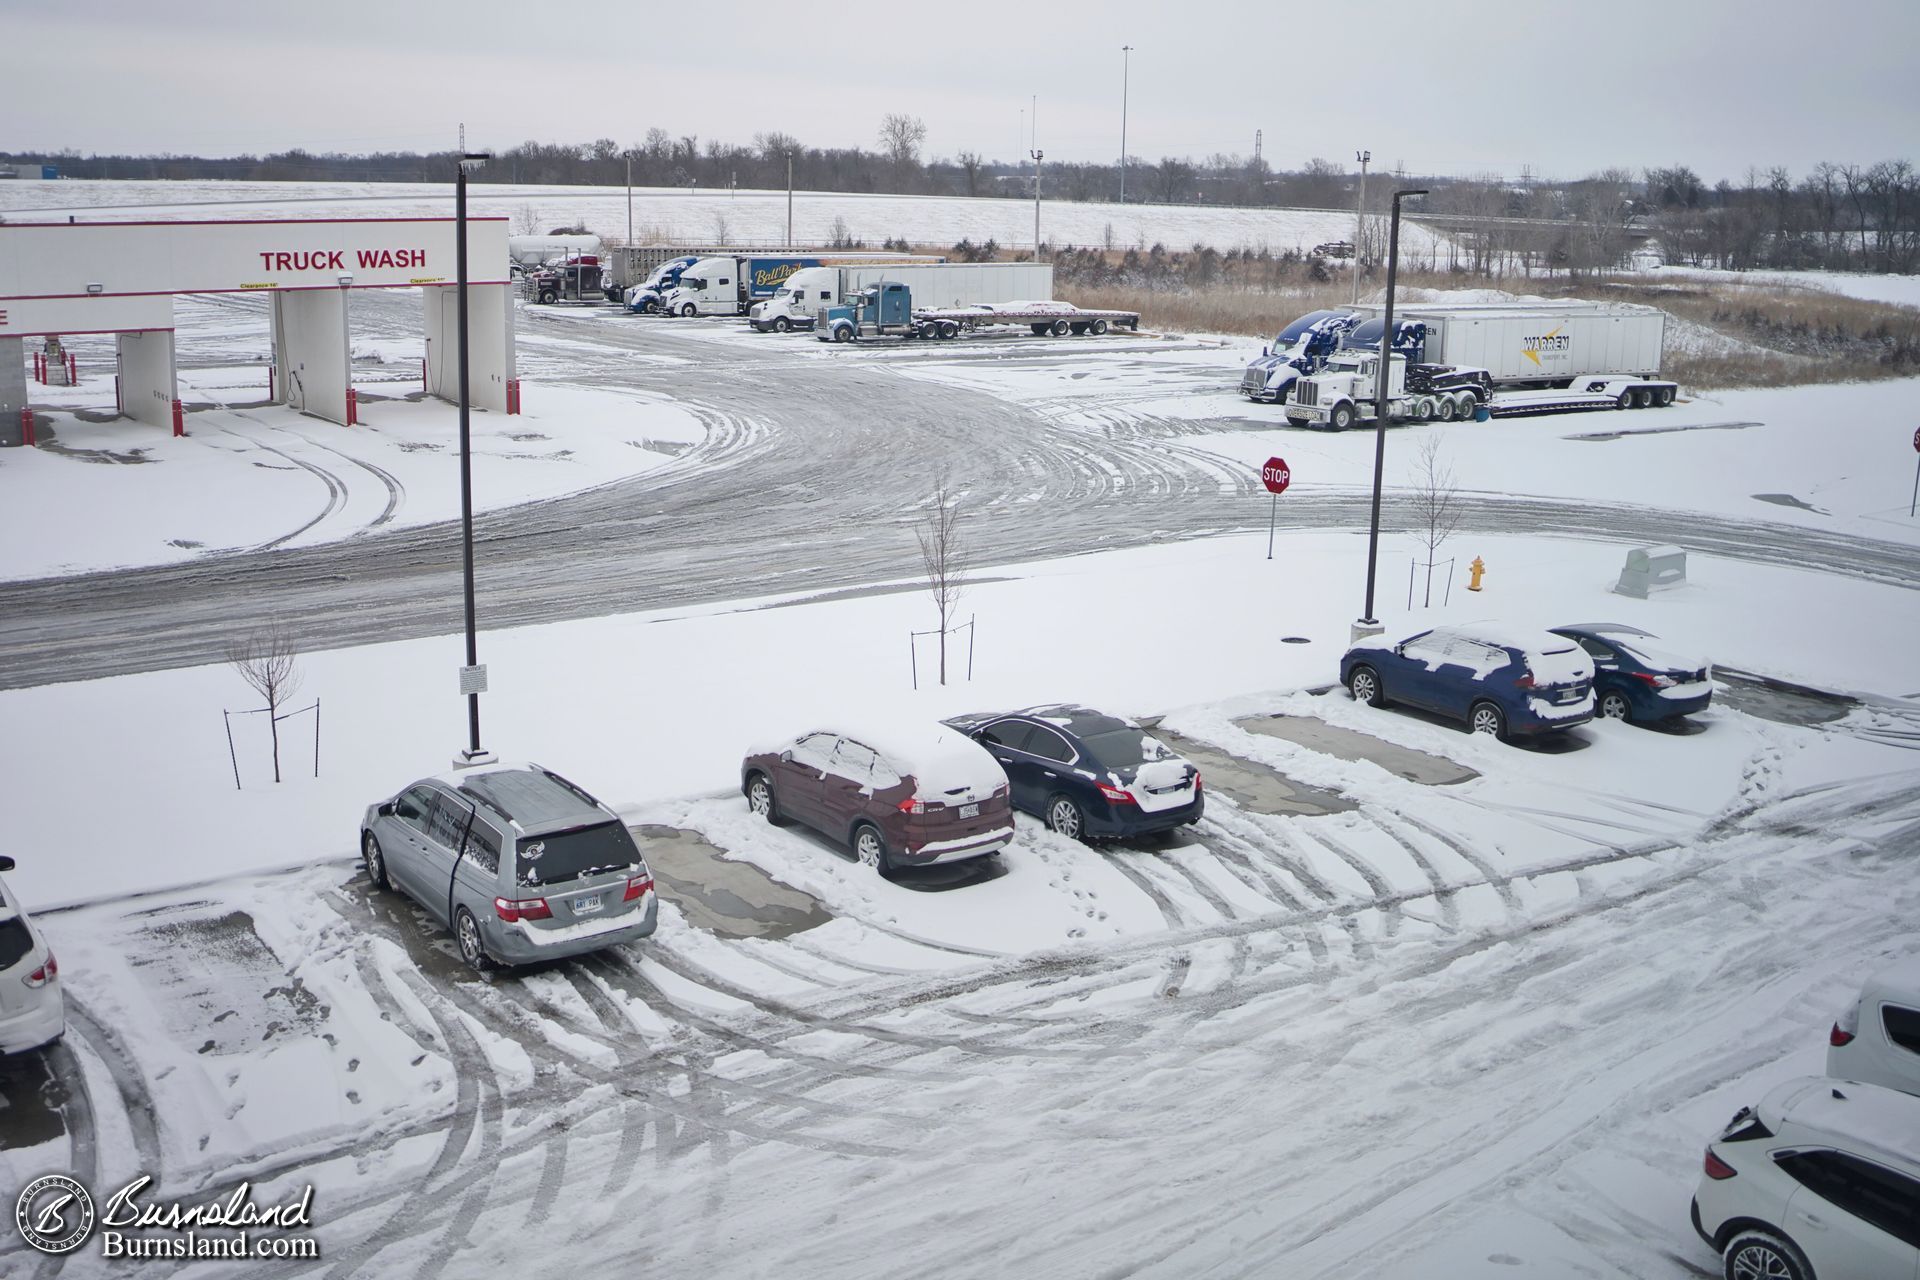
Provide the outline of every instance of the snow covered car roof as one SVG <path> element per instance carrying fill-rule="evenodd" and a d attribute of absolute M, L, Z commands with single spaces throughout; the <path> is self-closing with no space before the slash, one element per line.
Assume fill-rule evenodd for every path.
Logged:
<path fill-rule="evenodd" d="M 1784 1124 L 1797 1125 L 1843 1141 L 1851 1150 L 1869 1152 L 1920 1177 L 1920 1113 L 1920 1097 L 1873 1084 L 1822 1077 L 1805 1077 L 1782 1084 L 1766 1094 L 1757 1110 L 1763 1121 L 1778 1134 Z"/>

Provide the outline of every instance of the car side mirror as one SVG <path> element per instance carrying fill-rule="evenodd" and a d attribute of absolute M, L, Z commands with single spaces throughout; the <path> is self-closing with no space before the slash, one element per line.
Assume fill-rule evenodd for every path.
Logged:
<path fill-rule="evenodd" d="M 0 855 L 0 873 L 14 872 L 16 865 L 15 861 L 11 856 Z"/>

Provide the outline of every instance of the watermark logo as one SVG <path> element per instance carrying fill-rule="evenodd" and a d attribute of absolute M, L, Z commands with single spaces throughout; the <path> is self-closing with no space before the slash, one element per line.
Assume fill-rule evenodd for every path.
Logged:
<path fill-rule="evenodd" d="M 46 1254 L 63 1255 L 79 1247 L 91 1234 L 96 1222 L 95 1208 L 90 1194 L 80 1182 L 66 1175 L 50 1174 L 34 1180 L 23 1189 L 16 1206 L 16 1223 L 22 1236 L 31 1247 Z"/>

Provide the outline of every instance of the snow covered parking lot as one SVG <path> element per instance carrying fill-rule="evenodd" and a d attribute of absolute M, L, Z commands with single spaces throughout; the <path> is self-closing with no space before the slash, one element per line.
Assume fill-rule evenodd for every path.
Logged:
<path fill-rule="evenodd" d="M 1909 478 L 1881 461 L 1914 382 L 1738 393 L 1660 411 L 1394 431 L 1380 600 L 1391 633 L 1496 615 L 1528 627 L 1615 618 L 1723 665 L 1848 694 L 1829 718 L 1792 715 L 1732 684 L 1681 734 L 1594 722 L 1545 750 L 1509 747 L 1329 691 L 1359 600 L 1370 437 L 1298 433 L 1233 392 L 1249 343 L 1181 336 L 836 348 L 718 325 L 525 310 L 520 355 L 542 441 L 513 441 L 483 414 L 481 605 L 487 744 L 574 776 L 665 850 L 661 928 L 646 944 L 487 979 L 461 968 L 443 931 L 357 869 L 354 825 L 367 801 L 444 764 L 461 735 L 447 450 L 430 406 L 377 401 L 360 437 L 306 419 L 226 424 L 350 480 L 340 510 L 270 554 L 211 555 L 275 540 L 325 501 L 311 472 L 111 423 L 74 422 L 64 445 L 162 454 L 160 465 L 101 467 L 67 455 L 0 459 L 8 533 L 54 531 L 0 590 L 0 752 L 20 892 L 56 945 L 74 1016 L 64 1048 L 6 1068 L 0 1167 L 15 1182 L 59 1166 L 110 1184 L 147 1170 L 170 1192 L 210 1198 L 249 1178 L 269 1197 L 315 1185 L 321 1270 L 342 1274 L 490 1274 L 505 1231 L 538 1231 L 557 1266 L 603 1261 L 609 1233 L 662 1271 L 882 1275 L 912 1258 L 935 1275 L 1699 1275 L 1712 1263 L 1685 1216 L 1705 1137 L 1774 1081 L 1820 1069 L 1827 1023 L 1866 972 L 1911 948 L 1920 834 L 1920 655 L 1908 643 L 1919 538 L 1899 505 Z M 1159 722 L 1226 765 L 1197 828 L 1089 847 L 1022 818 L 997 865 L 882 881 L 832 842 L 756 819 L 737 792 L 741 751 L 782 727 L 874 711 L 942 716 L 1067 699 Z M 932 624 L 913 558 L 914 512 L 942 467 L 968 491 L 978 552 L 963 608 L 978 624 L 972 682 L 913 689 L 908 634 Z M 260 732 L 242 725 L 231 759 L 218 713 L 249 698 L 218 653 L 224 633 L 272 614 L 299 628 L 305 698 L 324 702 L 318 778 L 291 737 L 286 783 L 269 782 Z M 1403 464 L 1412 441 L 1441 431 L 1471 505 L 1449 554 L 1486 560 L 1487 591 L 1408 607 Z M 1628 546 L 1686 544 L 1688 584 L 1636 601 L 1610 592 Z M 208 319 L 195 378 L 241 385 L 245 337 Z M 1271 561 L 1256 467 L 1276 451 L 1294 470 Z M 1376 742 L 1447 770 L 1421 782 L 1334 743 Z M 382 493 L 365 462 L 399 479 L 408 515 L 374 528 Z M 182 494 L 215 483 L 259 500 L 183 508 Z M 67 510 L 110 482 L 112 520 Z M 108 576 L 52 577 L 63 566 L 144 565 Z M 406 302 L 366 310 L 373 342 Z M 84 1253 L 62 1275 L 116 1274 Z"/>

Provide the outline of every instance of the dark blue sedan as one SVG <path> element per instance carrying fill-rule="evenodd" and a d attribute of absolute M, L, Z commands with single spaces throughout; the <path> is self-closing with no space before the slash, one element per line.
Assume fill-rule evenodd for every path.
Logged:
<path fill-rule="evenodd" d="M 1163 831 L 1200 821 L 1204 808 L 1201 778 L 1194 766 L 1130 721 L 1076 705 L 1051 705 L 1011 713 L 966 715 L 945 722 L 983 745 L 1007 772 L 1014 807 L 1043 818 L 1051 829 L 1073 839 L 1124 837 Z"/>
<path fill-rule="evenodd" d="M 1553 628 L 1553 633 L 1574 640 L 1593 661 L 1595 694 L 1599 716 L 1644 723 L 1674 719 L 1701 711 L 1710 706 L 1712 689 L 1710 664 L 1703 660 L 1668 653 L 1644 642 L 1659 639 L 1653 634 L 1625 624 L 1589 623 Z"/>
<path fill-rule="evenodd" d="M 1502 738 L 1558 732 L 1589 721 L 1594 715 L 1591 661 L 1574 641 L 1552 633 L 1512 629 L 1488 622 L 1430 629 L 1396 642 L 1380 635 L 1358 641 L 1342 658 L 1341 679 L 1356 700 L 1378 707 L 1394 701 L 1464 721 L 1472 731 Z"/>

